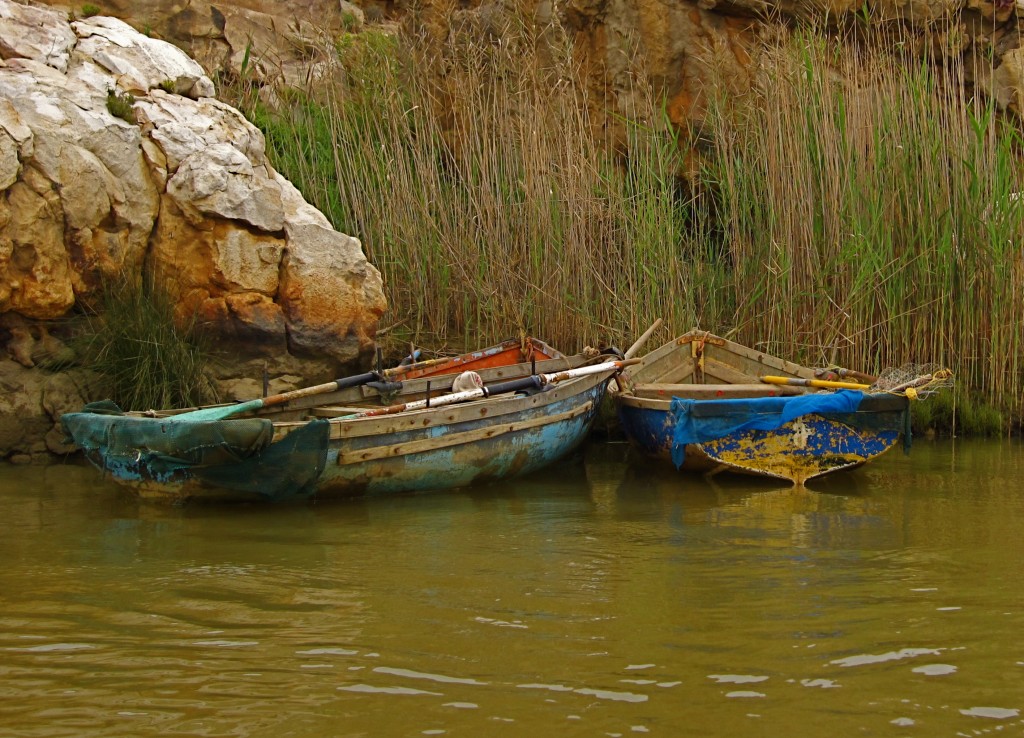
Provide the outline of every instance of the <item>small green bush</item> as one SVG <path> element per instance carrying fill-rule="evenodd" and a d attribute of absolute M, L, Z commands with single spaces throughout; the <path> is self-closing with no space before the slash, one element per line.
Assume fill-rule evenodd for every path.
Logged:
<path fill-rule="evenodd" d="M 129 93 L 120 93 L 113 89 L 108 89 L 107 95 L 106 106 L 111 115 L 122 119 L 129 123 L 136 124 L 134 108 L 135 99 L 133 95 Z"/>
<path fill-rule="evenodd" d="M 1008 431 L 1007 417 L 995 407 L 978 400 L 970 393 L 956 390 L 952 391 L 947 390 L 921 401 L 911 403 L 912 429 L 915 435 L 936 432 L 942 434 L 953 432 L 958 436 L 991 437 L 1002 435 Z"/>
<path fill-rule="evenodd" d="M 355 13 L 349 12 L 344 12 L 341 17 L 341 24 L 344 31 L 349 33 L 357 30 L 360 24 L 359 19 Z"/>
<path fill-rule="evenodd" d="M 161 81 L 159 85 L 160 89 L 170 94 L 175 94 L 175 85 L 174 80 L 166 79 Z"/>
<path fill-rule="evenodd" d="M 124 409 L 152 409 L 193 406 L 217 399 L 206 373 L 210 352 L 209 342 L 200 331 L 194 318 L 182 327 L 175 323 L 175 301 L 166 292 L 155 287 L 153 280 L 134 276 L 121 276 L 106 286 L 93 314 L 86 319 L 76 342 L 79 355 L 101 376 L 107 396 Z"/>
<path fill-rule="evenodd" d="M 81 15 L 83 18 L 87 18 L 99 15 L 101 11 L 100 7 L 94 4 L 83 4 L 81 8 Z"/>

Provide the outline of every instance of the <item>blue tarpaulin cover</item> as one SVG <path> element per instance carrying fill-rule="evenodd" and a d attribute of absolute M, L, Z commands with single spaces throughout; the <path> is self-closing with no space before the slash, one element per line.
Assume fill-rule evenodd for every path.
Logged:
<path fill-rule="evenodd" d="M 833 393 L 809 394 L 796 396 L 722 400 L 691 400 L 675 397 L 671 400 L 669 422 L 673 430 L 672 457 L 677 467 L 683 464 L 685 445 L 718 439 L 743 429 L 773 430 L 794 419 L 809 414 L 855 413 L 865 394 L 855 390 L 840 390 Z"/>

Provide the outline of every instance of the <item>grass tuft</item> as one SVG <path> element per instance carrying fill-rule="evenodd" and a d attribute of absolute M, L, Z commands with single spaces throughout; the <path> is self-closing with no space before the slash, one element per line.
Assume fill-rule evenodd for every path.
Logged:
<path fill-rule="evenodd" d="M 133 95 L 127 92 L 121 93 L 112 88 L 107 91 L 106 107 L 109 113 L 114 116 L 122 119 L 131 124 L 136 124 L 135 112 L 133 107 L 135 103 L 135 99 Z"/>
<path fill-rule="evenodd" d="M 97 314 L 88 319 L 77 340 L 79 354 L 101 376 L 110 398 L 124 409 L 152 409 L 193 406 L 217 399 L 205 371 L 211 347 L 194 322 L 180 327 L 174 323 L 174 300 L 153 288 L 150 280 L 124 276 L 107 285 L 99 302 Z"/>

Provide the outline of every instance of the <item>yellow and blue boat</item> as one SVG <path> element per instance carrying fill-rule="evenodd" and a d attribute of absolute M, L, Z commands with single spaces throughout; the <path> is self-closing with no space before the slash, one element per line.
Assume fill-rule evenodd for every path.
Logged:
<path fill-rule="evenodd" d="M 712 474 L 729 471 L 788 481 L 797 485 L 833 472 L 855 468 L 902 444 L 908 451 L 911 438 L 908 391 L 876 390 L 868 380 L 846 381 L 841 376 L 823 380 L 818 371 L 767 354 L 704 331 L 693 330 L 644 355 L 638 364 L 627 368 L 617 380 L 613 396 L 622 431 L 643 455 L 675 464 L 677 468 Z"/>

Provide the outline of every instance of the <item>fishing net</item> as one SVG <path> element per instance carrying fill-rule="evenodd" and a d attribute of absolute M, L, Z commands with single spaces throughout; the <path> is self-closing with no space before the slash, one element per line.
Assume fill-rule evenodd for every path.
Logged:
<path fill-rule="evenodd" d="M 816 377 L 820 379 L 856 382 L 868 385 L 868 391 L 881 393 L 904 394 L 912 399 L 923 399 L 943 389 L 952 387 L 954 383 L 953 375 L 950 370 L 934 363 L 910 363 L 897 367 L 885 369 L 876 377 L 851 370 L 835 367 L 814 370 Z"/>
<path fill-rule="evenodd" d="M 943 389 L 952 387 L 954 383 L 953 375 L 950 370 L 934 363 L 925 364 L 906 364 L 897 368 L 888 368 L 882 371 L 871 387 L 872 391 L 899 394 L 905 394 L 913 399 L 927 397 Z"/>

